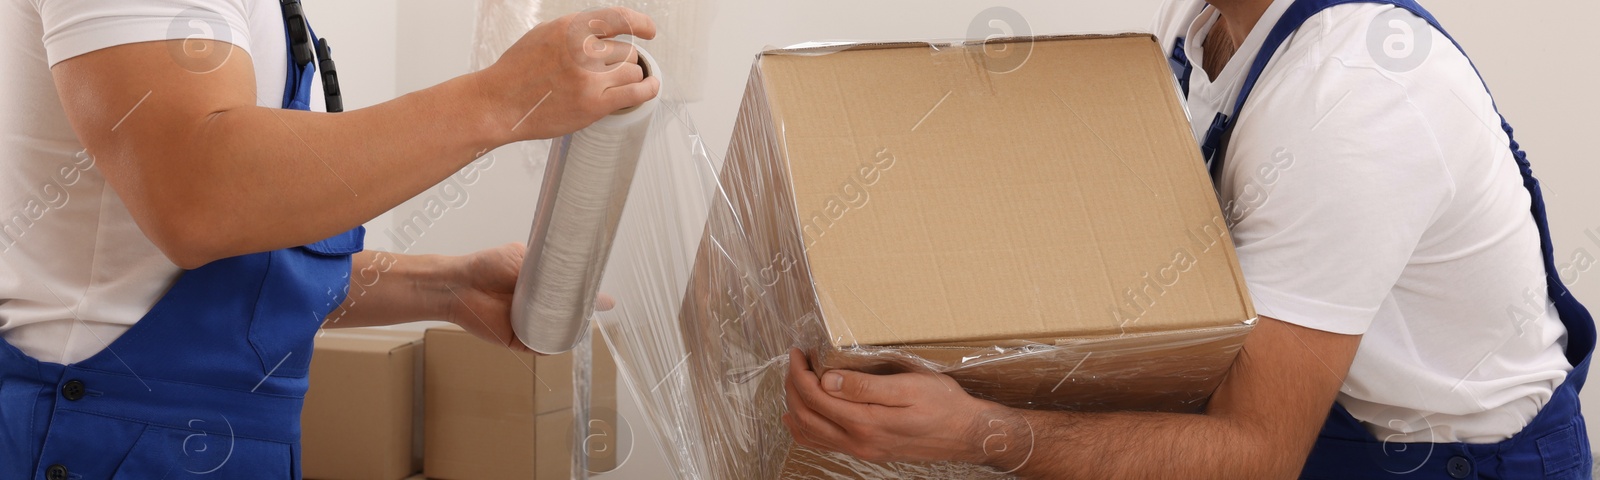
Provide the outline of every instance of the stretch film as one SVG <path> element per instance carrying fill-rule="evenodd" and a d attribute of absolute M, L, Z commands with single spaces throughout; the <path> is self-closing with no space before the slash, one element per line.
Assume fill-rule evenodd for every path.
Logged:
<path fill-rule="evenodd" d="M 575 133 L 563 137 L 552 144 L 538 204 L 512 306 L 513 325 L 520 341 L 538 353 L 553 354 L 570 351 L 588 329 L 602 274 L 657 103 L 653 98 L 642 105 L 616 112 Z M 635 46 L 647 76 L 659 73 L 652 56 Z"/>
<path fill-rule="evenodd" d="M 540 0 L 478 0 L 476 4 L 476 17 L 472 48 L 469 57 L 470 69 L 475 72 L 493 65 L 505 51 L 540 22 L 540 13 L 543 9 Z M 550 140 L 531 140 L 514 143 L 504 147 L 495 153 L 497 158 L 513 157 L 524 167 L 530 175 L 538 175 L 542 173 L 550 144 Z"/>

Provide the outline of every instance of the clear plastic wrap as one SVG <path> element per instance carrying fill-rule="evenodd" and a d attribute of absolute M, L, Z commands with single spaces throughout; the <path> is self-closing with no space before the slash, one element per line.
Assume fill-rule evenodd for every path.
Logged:
<path fill-rule="evenodd" d="M 475 22 L 469 64 L 471 71 L 478 71 L 493 65 L 508 48 L 539 23 L 540 0 L 477 0 Z M 497 155 L 504 153 L 517 159 L 530 174 L 538 174 L 544 171 L 550 140 L 534 140 L 519 142 L 503 147 Z"/>
<path fill-rule="evenodd" d="M 864 325 L 873 318 L 840 318 L 850 312 L 880 315 L 847 289 L 822 289 L 812 265 L 818 242 L 848 243 L 848 225 L 824 232 L 808 221 L 816 185 L 795 186 L 799 122 L 784 124 L 782 118 L 828 100 L 791 104 L 789 112 L 776 111 L 769 88 L 785 81 L 766 77 L 761 59 L 770 56 L 817 56 L 905 47 L 830 45 L 822 49 L 763 53 L 752 72 L 724 163 L 707 151 L 681 103 L 666 101 L 658 108 L 601 288 L 618 298 L 618 307 L 596 318 L 626 382 L 639 399 L 677 479 L 851 478 L 1006 478 L 1001 472 L 970 465 L 871 464 L 842 455 L 797 448 L 778 418 L 786 411 L 783 383 L 789 347 L 807 350 L 815 369 L 847 368 L 874 373 L 929 371 L 950 375 L 975 396 L 1019 408 L 1089 411 L 1130 410 L 1198 412 L 1223 377 L 1253 324 L 1253 312 L 1234 297 L 1233 320 L 1204 328 L 1164 328 L 1137 304 L 1134 320 L 1078 335 L 892 344 L 859 343 L 845 325 Z M 956 87 L 916 108 L 938 107 L 953 95 L 990 96 L 999 80 L 984 70 L 974 46 L 919 44 L 930 59 L 910 59 Z M 1109 178 L 1125 170 L 1175 168 L 1192 180 L 1205 178 L 1195 153 L 1185 123 L 1172 122 L 1150 127 L 1170 135 L 1154 140 L 1183 158 L 1109 149 L 1105 163 L 1086 173 Z M 936 155 L 913 146 L 973 133 L 953 129 L 924 131 L 933 110 L 904 117 L 910 132 L 892 138 L 854 117 L 837 118 L 857 137 L 893 143 L 908 151 Z M 844 182 L 843 195 L 864 197 L 880 176 L 926 174 L 898 171 L 893 149 L 851 144 L 837 154 L 862 159 L 859 177 Z M 1234 262 L 1231 243 L 1222 227 L 1208 223 L 1193 229 L 1217 235 L 1209 240 L 1197 239 L 1192 254 L 1203 261 Z M 1178 199 L 1210 199 L 1174 207 L 1188 214 L 1220 217 L 1207 183 L 1175 187 Z M 1212 267 L 1209 274 L 1188 273 L 1189 283 L 1240 296 L 1235 262 L 1232 269 Z M 1089 143 L 1106 141 L 1093 125 L 1060 133 Z M 1155 104 L 1149 116 L 1182 115 L 1176 100 Z M 1079 119 L 1101 107 L 1082 103 L 1058 109 Z M 1152 283 L 1167 304 L 1194 306 Z M 842 145 L 837 136 L 820 135 L 808 145 Z M 1133 284 L 1129 295 L 1156 295 L 1143 284 Z M 1161 161 L 1192 161 L 1196 167 L 1163 167 Z M 1118 38 L 1117 48 L 1145 48 L 1125 37 Z M 1166 77 L 1144 84 L 1172 88 Z M 877 115 L 868 105 L 851 115 Z M 1152 220 L 1177 223 L 1157 212 Z M 1081 311 L 1060 311 L 1062 316 L 1087 315 Z"/>

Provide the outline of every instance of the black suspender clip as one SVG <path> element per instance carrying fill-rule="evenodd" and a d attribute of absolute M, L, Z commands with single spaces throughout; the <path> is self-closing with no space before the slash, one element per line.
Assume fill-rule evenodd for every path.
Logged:
<path fill-rule="evenodd" d="M 285 22 L 293 63 L 300 68 L 305 68 L 314 60 L 318 61 L 317 67 L 320 71 L 324 92 L 326 111 L 330 113 L 343 112 L 342 97 L 335 65 L 331 55 L 331 49 L 325 39 L 317 39 L 314 43 L 300 0 L 279 0 Z"/>

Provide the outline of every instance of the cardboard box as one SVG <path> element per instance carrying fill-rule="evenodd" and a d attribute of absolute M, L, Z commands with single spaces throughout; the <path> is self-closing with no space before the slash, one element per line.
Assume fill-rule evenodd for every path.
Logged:
<path fill-rule="evenodd" d="M 433 480 L 549 479 L 570 479 L 574 430 L 574 396 L 573 353 L 545 356 L 511 350 L 485 342 L 458 328 L 448 327 L 427 330 L 425 414 L 425 475 Z M 603 340 L 596 342 L 592 358 L 591 413 L 594 422 L 616 422 L 616 369 Z M 607 471 L 615 466 L 600 458 L 591 457 L 590 471 Z"/>
<path fill-rule="evenodd" d="M 750 421 L 700 421 L 697 426 L 714 461 L 712 478 L 777 477 L 789 446 L 777 417 L 783 413 L 781 372 L 742 385 L 722 380 L 796 344 L 809 347 L 815 367 L 890 372 L 927 369 L 949 373 L 973 394 L 1027 409 L 1198 411 L 1227 371 L 1255 317 L 1220 208 L 1163 53 L 1149 34 L 1013 39 L 986 45 L 868 44 L 764 52 L 755 63 L 720 179 L 727 199 L 714 201 L 679 322 L 695 353 L 687 359 L 702 417 L 739 414 Z M 1019 57 L 995 57 L 998 46 Z"/>
<path fill-rule="evenodd" d="M 323 331 L 316 339 L 310 374 L 310 386 L 302 415 L 302 473 L 305 478 L 327 480 L 399 480 L 421 470 L 420 431 L 420 387 L 423 355 L 422 332 L 362 328 Z"/>

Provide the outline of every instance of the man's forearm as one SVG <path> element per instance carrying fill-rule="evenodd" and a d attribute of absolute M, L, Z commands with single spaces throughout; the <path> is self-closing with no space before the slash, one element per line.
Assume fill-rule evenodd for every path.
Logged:
<path fill-rule="evenodd" d="M 1234 422 L 1206 415 L 1137 412 L 1089 413 L 1008 409 L 1011 415 L 1002 414 L 991 424 L 1002 438 L 990 438 L 985 448 L 990 466 L 1028 479 L 1122 479 L 1167 478 L 1271 479 L 1292 477 L 1300 470 L 1297 461 L 1262 457 L 1274 449 L 1260 444 L 1263 437 Z"/>
<path fill-rule="evenodd" d="M 171 194 L 192 197 L 171 199 L 167 205 L 183 205 L 183 221 L 192 228 L 178 230 L 193 239 L 204 239 L 198 246 L 210 257 L 220 258 L 314 242 L 366 221 L 437 183 L 491 148 L 504 143 L 515 119 L 507 119 L 498 126 L 492 110 L 472 101 L 478 97 L 468 77 L 463 77 L 368 108 L 337 114 L 284 110 L 259 106 L 247 106 L 213 114 L 197 128 L 171 162 L 144 162 L 148 165 L 160 165 L 172 182 Z"/>
<path fill-rule="evenodd" d="M 445 320 L 452 296 L 447 286 L 454 282 L 458 268 L 451 264 L 453 257 L 434 255 L 404 255 L 385 252 L 365 251 L 355 255 L 353 259 L 349 291 L 343 303 L 326 317 L 325 328 L 343 328 L 390 325 L 425 320 Z"/>

